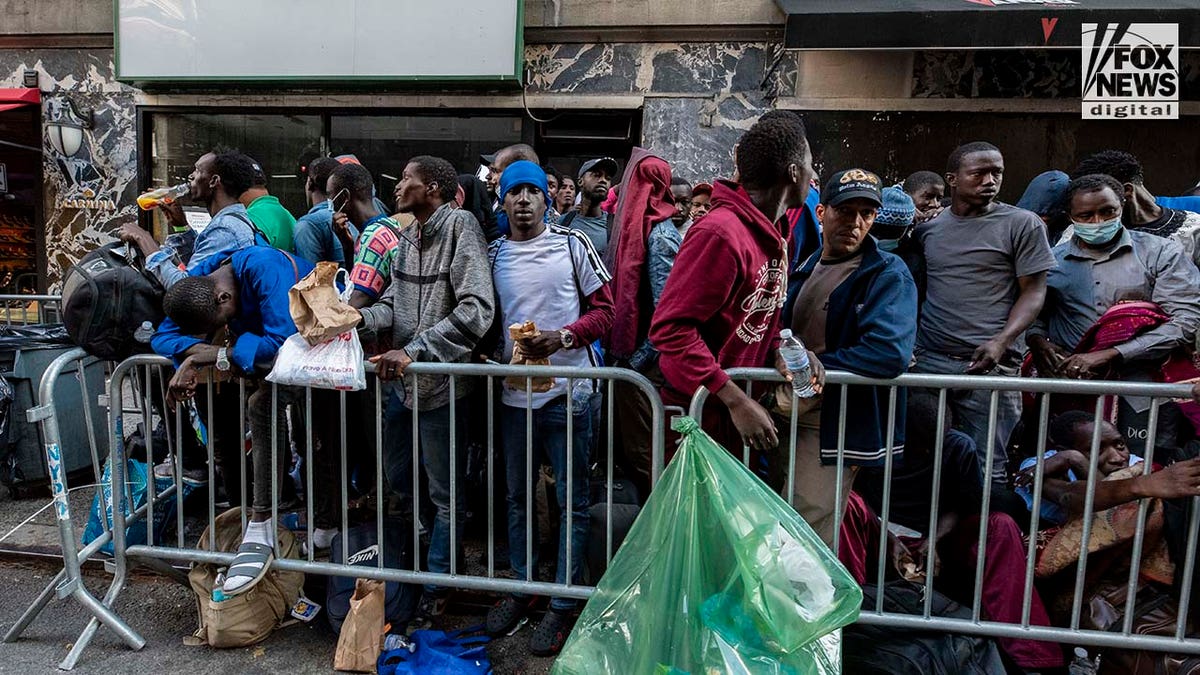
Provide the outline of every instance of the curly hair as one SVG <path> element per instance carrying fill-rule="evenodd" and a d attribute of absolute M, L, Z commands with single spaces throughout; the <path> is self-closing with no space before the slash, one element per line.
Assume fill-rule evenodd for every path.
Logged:
<path fill-rule="evenodd" d="M 1068 210 L 1073 196 L 1079 193 L 1087 193 L 1096 192 L 1106 188 L 1112 189 L 1119 201 L 1124 202 L 1124 186 L 1116 179 L 1110 175 L 1102 174 L 1089 174 L 1073 179 L 1068 185 L 1062 199 L 1061 207 Z"/>
<path fill-rule="evenodd" d="M 336 160 L 330 157 L 319 157 L 308 163 L 307 172 L 314 188 L 321 193 L 325 193 L 329 177 L 341 164 Z"/>
<path fill-rule="evenodd" d="M 415 157 L 409 160 L 409 165 L 414 165 L 426 185 L 438 183 L 438 192 L 443 202 L 450 202 L 454 200 L 458 187 L 456 170 L 450 162 L 438 157 L 425 155 Z"/>
<path fill-rule="evenodd" d="M 373 197 L 374 180 L 369 170 L 359 164 L 338 164 L 329 175 L 333 180 L 333 184 L 338 186 L 338 190 L 347 189 L 353 199 L 369 201 Z M 325 189 L 326 184 L 322 184 L 320 188 Z"/>
<path fill-rule="evenodd" d="M 798 115 L 787 111 L 772 111 L 763 115 L 740 139 L 737 149 L 737 168 L 743 184 L 758 187 L 765 187 L 777 184 L 788 179 L 790 165 L 804 163 L 808 147 L 804 126 Z"/>
<path fill-rule="evenodd" d="M 238 198 L 255 184 L 256 164 L 250 157 L 237 151 L 227 151 L 215 155 L 213 163 L 213 173 L 220 177 L 222 185 L 229 197 Z"/>
<path fill-rule="evenodd" d="M 1051 443 L 1063 448 L 1073 448 L 1077 429 L 1084 424 L 1092 424 L 1094 420 L 1093 414 L 1078 410 L 1069 410 L 1061 413 L 1054 417 L 1049 426 L 1048 438 Z"/>
<path fill-rule="evenodd" d="M 989 142 L 977 141 L 963 144 L 957 147 L 949 156 L 947 162 L 947 173 L 957 173 L 961 166 L 963 158 L 970 154 L 982 152 L 995 152 L 1000 153 L 999 148 Z"/>
<path fill-rule="evenodd" d="M 207 276 L 189 276 L 175 283 L 164 295 L 164 310 L 166 315 L 179 326 L 182 333 L 189 335 L 203 335 L 212 330 L 217 320 L 218 305 L 217 301 L 216 282 Z"/>
<path fill-rule="evenodd" d="M 1143 180 L 1142 166 L 1135 156 L 1127 152 L 1115 150 L 1105 150 L 1091 155 L 1080 162 L 1070 177 L 1076 178 L 1093 174 L 1105 174 L 1111 176 L 1121 183 L 1134 183 L 1141 184 Z"/>

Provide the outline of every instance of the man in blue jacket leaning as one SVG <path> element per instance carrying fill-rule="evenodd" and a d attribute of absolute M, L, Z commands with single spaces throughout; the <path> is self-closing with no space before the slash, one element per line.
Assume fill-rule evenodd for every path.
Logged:
<path fill-rule="evenodd" d="M 297 331 L 289 310 L 288 290 L 313 269 L 313 264 L 268 246 L 253 246 L 226 256 L 211 256 L 169 289 L 164 299 L 165 318 L 151 342 L 156 353 L 174 359 L 177 372 L 168 385 L 168 406 L 193 398 L 204 368 L 213 367 L 222 374 L 254 375 L 269 370 L 285 340 Z M 246 408 L 250 426 L 253 489 L 250 520 L 223 585 L 223 593 L 232 596 L 247 591 L 266 575 L 272 559 L 276 528 L 272 515 L 274 503 L 273 485 L 282 483 L 288 456 L 286 406 L 301 399 L 304 389 L 279 385 L 273 397 L 271 384 L 262 384 L 249 396 Z M 234 450 L 232 457 L 226 456 L 224 470 L 234 472 L 241 454 Z M 226 338 L 222 344 L 211 343 L 222 328 Z M 272 435 L 279 451 L 272 454 Z M 225 449 L 240 448 L 240 444 L 229 444 Z"/>
<path fill-rule="evenodd" d="M 825 185 L 816 212 L 823 234 L 822 247 L 790 272 L 790 294 L 784 310 L 785 321 L 827 370 L 842 370 L 873 378 L 893 378 L 906 371 L 912 356 L 917 326 L 917 292 L 913 277 L 899 257 L 879 249 L 869 233 L 882 200 L 880 177 L 860 168 L 836 172 Z M 829 385 L 819 396 L 793 401 L 799 406 L 791 503 L 825 542 L 831 545 L 834 533 L 839 424 L 841 394 L 837 385 Z M 843 477 L 838 508 L 843 511 L 858 467 L 883 464 L 889 448 L 898 455 L 903 452 L 905 399 L 903 389 L 898 390 L 892 439 L 887 439 L 889 387 L 851 386 L 847 394 Z"/>

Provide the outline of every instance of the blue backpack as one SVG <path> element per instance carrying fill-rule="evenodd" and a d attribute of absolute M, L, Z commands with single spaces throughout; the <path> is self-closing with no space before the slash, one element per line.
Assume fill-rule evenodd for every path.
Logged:
<path fill-rule="evenodd" d="M 416 630 L 411 637 L 413 649 L 400 648 L 382 652 L 377 662 L 377 675 L 490 675 L 492 667 L 485 647 L 491 638 L 481 633 L 485 626 L 481 624 L 448 633 L 434 630 Z"/>

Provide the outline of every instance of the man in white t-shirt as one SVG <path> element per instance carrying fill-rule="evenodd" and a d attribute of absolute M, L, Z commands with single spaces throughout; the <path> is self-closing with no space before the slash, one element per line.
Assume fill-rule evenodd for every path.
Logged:
<path fill-rule="evenodd" d="M 606 288 L 610 276 L 586 234 L 544 223 L 547 185 L 545 171 L 530 161 L 515 161 L 501 175 L 499 195 L 512 231 L 488 248 L 497 297 L 505 363 L 511 360 L 515 344 L 506 327 L 533 321 L 539 334 L 520 340 L 521 350 L 528 359 L 548 359 L 552 365 L 587 369 L 598 365 L 589 346 L 607 333 L 612 322 L 612 303 Z M 596 393 L 592 380 L 557 378 L 545 393 L 505 384 L 499 415 L 506 466 L 510 563 L 518 578 L 533 579 L 537 564 L 536 515 L 527 514 L 527 486 L 532 483 L 530 475 L 543 458 L 553 467 L 561 519 L 556 583 L 580 583 L 589 530 L 589 490 L 588 469 L 592 431 L 591 400 Z M 529 650 L 538 655 L 557 655 L 571 629 L 579 608 L 576 599 L 556 597 L 531 637 Z M 513 594 L 500 601 L 488 614 L 487 631 L 494 636 L 510 633 L 530 609 L 535 598 Z M 527 447 L 532 446 L 535 463 L 527 465 Z M 571 502 L 567 502 L 568 482 L 571 486 Z M 532 428 L 533 439 L 526 438 L 527 428 Z M 567 528 L 567 512 L 571 514 L 571 527 Z M 532 549 L 532 560 L 527 560 L 527 548 Z M 568 572 L 568 545 L 572 554 Z"/>

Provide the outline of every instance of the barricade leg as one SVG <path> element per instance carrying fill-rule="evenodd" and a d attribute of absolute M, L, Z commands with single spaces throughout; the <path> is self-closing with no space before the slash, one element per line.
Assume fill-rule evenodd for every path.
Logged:
<path fill-rule="evenodd" d="M 72 350 L 57 358 L 46 370 L 39 387 L 39 405 L 29 411 L 29 421 L 41 423 L 52 492 L 64 561 L 64 567 L 38 596 L 4 637 L 4 642 L 14 642 L 49 603 L 53 594 L 62 599 L 72 597 L 94 616 L 59 667 L 64 670 L 71 670 L 101 623 L 109 627 L 134 650 L 140 650 L 146 642 L 110 609 L 120 587 L 116 578 L 102 602 L 97 600 L 82 583 L 79 552 L 69 510 L 68 491 L 61 454 L 61 439 L 54 400 L 54 387 L 62 371 L 71 363 L 87 357 L 83 350 Z M 117 475 L 115 467 L 122 455 L 118 453 L 114 458 L 114 479 Z M 124 494 L 122 490 L 113 490 L 115 499 Z M 84 401 L 87 405 L 86 387 Z"/>

